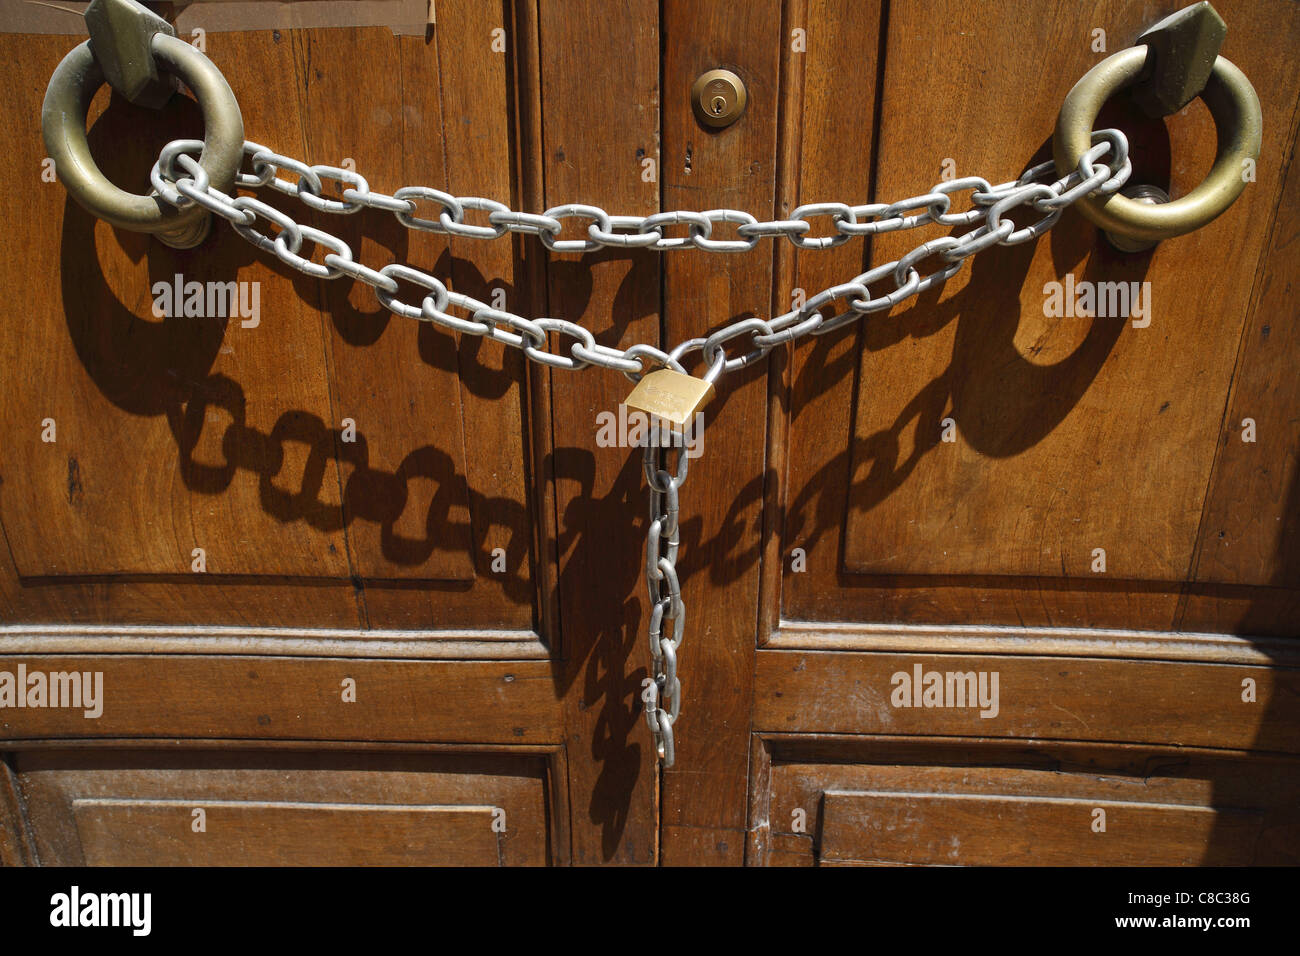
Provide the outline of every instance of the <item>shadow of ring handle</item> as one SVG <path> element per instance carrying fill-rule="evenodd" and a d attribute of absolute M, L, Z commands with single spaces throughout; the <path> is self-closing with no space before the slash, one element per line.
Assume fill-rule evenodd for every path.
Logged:
<path fill-rule="evenodd" d="M 1258 159 L 1262 137 L 1262 114 L 1257 94 L 1242 70 L 1220 55 L 1200 96 L 1208 106 L 1217 128 L 1218 146 L 1214 164 L 1205 179 L 1188 194 L 1168 203 L 1150 204 L 1136 201 L 1117 193 L 1106 197 L 1084 197 L 1076 204 L 1085 217 L 1104 230 L 1138 240 L 1158 241 L 1181 235 L 1204 226 L 1225 211 L 1246 187 L 1245 162 Z M 1118 91 L 1139 81 L 1150 47 L 1143 45 L 1122 50 L 1097 64 L 1076 83 L 1061 106 L 1054 139 L 1054 157 L 1058 173 L 1064 176 L 1076 168 L 1083 153 L 1092 146 L 1091 133 L 1101 106 Z"/>
<path fill-rule="evenodd" d="M 178 249 L 196 246 L 207 236 L 211 215 L 198 204 L 178 210 L 155 195 L 130 194 L 114 185 L 106 178 L 92 157 L 86 133 L 88 106 L 105 79 L 87 41 L 73 49 L 60 63 L 51 78 L 42 107 L 42 131 L 48 153 L 54 159 L 58 177 L 74 200 L 94 215 L 124 229 L 155 234 L 163 242 Z M 222 192 L 231 192 L 242 159 L 243 121 L 236 97 L 219 69 L 205 56 L 177 37 L 158 32 L 151 38 L 150 49 L 159 64 L 182 80 L 196 95 L 206 129 L 199 163 L 209 175 L 211 185 Z"/>

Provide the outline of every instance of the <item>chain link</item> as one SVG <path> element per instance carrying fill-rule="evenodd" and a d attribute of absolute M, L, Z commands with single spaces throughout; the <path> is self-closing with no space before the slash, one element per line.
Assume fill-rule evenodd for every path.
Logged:
<path fill-rule="evenodd" d="M 1086 195 L 1109 195 L 1120 189 L 1131 173 L 1127 140 L 1119 130 L 1094 131 L 1093 144 L 1067 176 L 1053 179 L 1054 163 L 1035 165 L 1013 181 L 994 186 L 978 176 L 941 182 L 925 193 L 890 204 L 811 203 L 798 206 L 787 220 L 762 221 L 742 210 L 666 211 L 642 217 L 613 215 L 594 205 L 566 204 L 539 214 L 515 211 L 492 199 L 456 196 L 430 187 L 407 186 L 390 195 L 372 191 L 363 176 L 339 167 L 306 164 L 251 142 L 243 144 L 252 172 L 239 171 L 235 184 L 248 190 L 265 186 L 298 198 L 318 213 L 353 214 L 367 207 L 390 212 L 407 228 L 471 239 L 497 239 L 509 233 L 535 235 L 546 248 L 559 253 L 584 253 L 606 248 L 698 249 L 725 254 L 752 250 L 763 237 L 784 237 L 800 249 L 832 249 L 854 237 L 923 227 L 978 225 L 963 234 L 930 239 L 899 258 L 811 296 L 801 307 L 765 321 L 750 315 L 667 351 L 642 343 L 623 349 L 601 345 L 587 328 L 559 318 L 528 319 L 449 289 L 440 279 L 407 265 L 390 263 L 376 270 L 357 261 L 346 241 L 301 222 L 250 196 L 232 197 L 214 188 L 195 158 L 203 143 L 181 139 L 165 145 L 150 175 L 160 199 L 182 209 L 196 203 L 228 221 L 241 236 L 301 272 L 329 281 L 346 275 L 373 288 L 379 302 L 393 313 L 519 348 L 532 362 L 572 370 L 593 366 L 617 370 L 635 382 L 653 368 L 666 367 L 685 373 L 681 358 L 698 349 L 707 364 L 706 381 L 753 364 L 779 345 L 832 332 L 868 314 L 885 311 L 957 274 L 966 259 L 991 246 L 1027 243 L 1052 227 L 1069 205 Z M 664 767 L 675 761 L 674 725 L 682 707 L 677 657 L 684 635 L 685 609 L 676 565 L 679 546 L 679 488 L 687 476 L 687 448 L 646 442 L 643 465 L 650 493 L 645 572 L 651 607 L 649 638 L 653 673 L 643 692 L 646 719 Z M 419 304 L 401 301 L 399 279 L 427 291 Z M 560 238 L 566 220 L 586 221 L 586 239 Z M 319 264 L 300 253 L 304 240 L 327 251 Z M 969 190 L 971 209 L 953 213 L 953 194 Z M 945 264 L 923 277 L 915 266 L 935 255 Z M 323 196 L 324 180 L 342 184 L 341 201 Z M 714 225 L 733 225 L 735 238 L 714 238 Z M 466 222 L 466 211 L 486 212 L 487 226 Z M 550 334 L 571 340 L 567 349 L 549 350 Z M 1018 224 L 1009 217 L 1022 206 L 1037 214 Z M 259 217 L 280 230 L 271 236 L 254 228 Z M 416 216 L 419 201 L 437 209 L 433 218 Z M 724 345 L 733 340 L 744 342 L 730 355 Z M 676 452 L 676 469 L 668 471 L 667 459 Z M 285 171 L 297 175 L 294 183 L 279 176 Z M 823 221 L 814 236 L 813 219 Z"/>

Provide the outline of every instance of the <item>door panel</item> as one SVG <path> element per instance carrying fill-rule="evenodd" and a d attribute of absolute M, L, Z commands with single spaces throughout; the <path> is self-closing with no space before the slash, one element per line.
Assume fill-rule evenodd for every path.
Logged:
<path fill-rule="evenodd" d="M 532 628 L 535 615 L 521 367 L 518 355 L 492 354 L 421 323 L 397 321 L 367 289 L 325 284 L 269 263 L 230 229 L 219 229 L 199 250 L 177 251 L 94 220 L 57 188 L 36 191 L 31 216 L 57 231 L 38 245 L 52 257 L 48 270 L 19 270 L 17 292 L 38 305 L 28 328 L 10 324 L 4 361 L 48 388 L 6 390 L 6 421 L 56 421 L 57 443 L 17 442 L 5 447 L 5 530 L 19 586 L 11 619 L 109 622 L 403 627 L 437 618 L 445 626 Z M 513 176 L 508 150 L 507 78 L 500 53 L 458 58 L 458 71 L 440 70 L 437 45 L 412 45 L 384 28 L 223 34 L 213 38 L 232 88 L 241 90 L 245 125 L 274 148 L 354 163 L 382 189 L 413 182 L 448 182 L 441 150 L 405 150 L 402 142 L 441 134 L 440 84 L 475 90 L 488 131 L 465 128 L 468 137 L 502 140 L 494 151 L 475 147 L 455 189 L 510 195 Z M 110 177 L 128 185 L 147 170 L 161 144 L 179 135 L 201 135 L 201 120 L 192 101 L 178 97 L 159 115 L 110 99 L 104 88 L 91 111 L 90 141 Z M 389 217 L 317 217 L 306 220 L 339 233 L 376 266 L 390 260 L 446 266 L 452 254 L 441 238 L 403 228 Z M 179 274 L 188 282 L 243 282 L 256 289 L 261 320 L 152 316 L 149 289 Z M 44 84 L 33 82 L 11 109 L 24 122 L 5 130 L 16 155 L 40 169 L 39 107 Z M 474 275 L 484 273 L 510 285 L 513 257 L 508 247 L 477 245 L 457 259 L 452 285 L 475 292 Z M 47 76 L 69 46 L 67 37 L 6 36 L 24 76 Z M 411 82 L 399 85 L 352 68 L 358 60 L 400 64 Z M 447 10 L 448 42 L 480 28 Z M 202 548 L 211 587 L 192 574 L 195 548 Z M 278 197 L 271 203 L 302 218 L 306 210 Z M 477 429 L 473 455 L 467 455 L 466 426 Z M 497 550 L 505 553 L 499 571 L 490 570 Z"/>
<path fill-rule="evenodd" d="M 246 244 L 227 232 L 201 253 L 154 250 L 147 236 L 122 236 L 80 209 L 57 187 L 35 190 L 25 214 L 55 234 L 41 244 L 51 258 L 48 269 L 17 269 L 15 294 L 35 306 L 27 328 L 9 324 L 4 362 L 45 387 L 6 390 L 6 420 L 63 423 L 56 441 L 6 443 L 5 529 L 18 575 L 41 579 L 65 575 L 187 575 L 195 546 L 207 549 L 211 573 L 346 577 L 345 549 L 335 500 L 316 508 L 291 500 L 293 483 L 310 460 L 303 447 L 273 462 L 262 436 L 331 419 L 317 314 L 289 283 L 265 281 L 271 269 L 253 261 Z M 202 132 L 194 103 L 177 99 L 165 113 L 165 127 L 152 114 L 126 106 L 108 113 L 103 126 L 91 118 L 90 142 L 112 178 L 139 177 L 165 138 Z M 153 318 L 151 286 L 185 273 L 187 283 L 235 280 L 240 264 L 246 264 L 245 281 L 262 283 L 268 327 L 224 330 L 221 319 Z M 24 167 L 39 169 L 45 148 L 36 132 L 43 84 L 33 82 L 11 114 L 27 122 L 5 129 L 7 143 Z M 69 46 L 66 38 L 7 38 L 25 76 L 47 76 Z M 253 44 L 229 80 L 238 87 L 263 74 L 284 75 L 270 38 Z M 267 135 L 285 139 L 300 135 L 298 117 L 282 112 L 267 123 Z M 265 467 L 236 481 L 232 456 L 265 459 Z M 281 546 L 265 555 L 238 544 L 265 539 L 279 533 Z M 338 489 L 332 460 L 319 463 L 319 484 Z M 109 103 L 106 89 L 95 100 L 100 110 Z M 247 401 L 248 392 L 277 399 Z M 223 433 L 232 446 L 223 457 Z M 254 109 L 249 124 L 263 121 Z M 236 338 L 236 330 L 259 344 Z"/>
<path fill-rule="evenodd" d="M 1272 530 L 1286 509 L 1277 485 L 1291 455 L 1289 413 L 1271 418 L 1269 449 L 1240 442 L 1242 414 L 1224 416 L 1230 388 L 1248 372 L 1257 273 L 1292 152 L 1297 87 L 1266 52 L 1269 42 L 1297 43 L 1295 8 L 1224 7 L 1231 29 L 1225 52 L 1255 80 L 1267 119 L 1257 183 L 1216 223 L 1143 256 L 1119 256 L 1077 218 L 1038 243 L 994 250 L 913 305 L 867 323 L 847 349 L 859 349 L 858 378 L 821 373 L 806 406 L 797 385 L 802 357 L 797 354 L 789 442 L 790 478 L 783 554 L 804 547 L 810 572 L 783 576 L 783 616 L 793 619 L 1184 629 L 1182 619 L 1197 594 L 1199 540 L 1224 541 L 1201 518 L 1229 506 L 1212 504 L 1215 462 L 1251 454 L 1250 474 L 1271 476 L 1267 505 L 1237 501 L 1233 511 L 1267 540 L 1220 545 L 1236 562 L 1278 553 Z M 1056 109 L 1070 84 L 1101 56 L 1072 37 L 1105 25 L 1113 51 L 1148 22 L 1123 3 L 1083 12 L 1063 9 L 1021 25 L 1022 5 L 1009 2 L 946 12 L 945 57 L 908 55 L 932 33 L 932 3 L 891 7 L 881 107 L 878 195 L 908 196 L 939 180 L 942 160 L 953 159 L 956 174 L 997 176 L 1048 156 Z M 1111 117 L 1131 133 L 1137 181 L 1171 181 L 1175 196 L 1191 189 L 1209 167 L 1215 135 L 1209 113 L 1196 101 L 1162 127 L 1120 111 Z M 1043 316 L 1044 285 L 1068 274 L 1078 281 L 1151 282 L 1152 325 Z M 1034 50 L 1061 50 L 1028 99 L 1022 74 L 1006 68 L 1008 44 L 1012 63 L 1035 59 Z M 917 237 L 903 233 L 880 236 L 873 261 L 889 261 L 913 247 Z M 1290 633 L 1287 617 L 1264 615 L 1251 633 Z M 1235 630 L 1234 623 L 1213 624 L 1203 607 L 1187 630 Z M 1254 572 L 1224 583 L 1281 586 L 1276 576 Z M 817 511 L 847 514 L 842 538 L 832 522 L 816 520 Z M 830 407 L 852 410 L 852 425 L 838 432 Z M 942 108 L 947 123 L 933 124 L 916 100 Z M 1092 572 L 1095 548 L 1106 548 L 1105 574 Z M 955 442 L 941 441 L 947 418 L 955 422 Z M 1008 122 L 1001 104 L 1018 102 L 1014 122 Z M 1207 269 L 1229 250 L 1233 265 Z M 970 42 L 982 34 L 1001 38 L 997 44 Z M 960 95 L 971 87 L 981 95 L 968 103 Z M 1240 590 L 1215 596 L 1240 603 Z M 1250 401 L 1260 416 L 1270 406 Z M 807 363 L 825 361 L 810 349 Z"/>
<path fill-rule="evenodd" d="M 1259 164 L 1272 170 L 1227 217 L 1149 255 L 1123 255 L 1094 242 L 1095 230 L 1069 227 L 1051 232 L 1049 241 L 1003 248 L 975 259 L 939 292 L 866 327 L 856 413 L 844 569 L 867 574 L 1028 576 L 1061 579 L 1089 578 L 1096 548 L 1106 548 L 1105 581 L 1187 581 L 1231 375 L 1254 280 L 1254 269 L 1182 268 L 1183 264 L 1215 262 L 1230 248 L 1240 262 L 1255 263 L 1263 247 L 1265 222 L 1275 199 L 1287 126 L 1271 123 Z M 1084 40 L 1092 24 L 1107 24 L 1110 44 L 1128 43 L 1124 3 L 1058 10 L 1024 23 L 1022 4 L 982 4 L 975 19 L 956 4 L 903 4 L 891 13 L 882 109 L 879 189 L 886 195 L 907 195 L 914 184 L 938 181 L 937 156 L 954 159 L 956 176 L 1048 159 L 1056 109 L 1070 87 L 1099 57 Z M 1213 120 L 1199 101 L 1165 127 L 1120 104 L 1108 120 L 1133 131 L 1134 182 L 1168 181 L 1175 195 L 1189 192 L 1209 168 L 1215 141 Z M 1048 314 L 1045 284 L 1068 282 L 1148 282 L 1149 316 L 1089 318 Z M 1296 99 L 1296 82 L 1253 45 L 1267 12 L 1249 4 L 1227 50 L 1260 86 L 1267 115 Z M 913 103 L 952 103 L 963 89 L 978 89 L 978 104 L 1016 103 L 1026 77 L 1002 64 L 1032 60 L 1043 49 L 1053 49 L 1052 65 L 1009 125 L 988 107 L 958 110 L 940 127 Z M 944 57 L 909 56 L 927 38 L 934 15 L 957 26 L 946 34 Z M 882 236 L 876 252 L 886 262 L 915 247 L 916 235 Z M 955 420 L 955 442 L 941 441 L 943 418 Z M 979 35 L 999 37 L 997 44 L 978 42 Z"/>
<path fill-rule="evenodd" d="M 537 756 L 374 753 L 366 754 L 235 751 L 231 752 L 72 751 L 27 754 L 16 761 L 15 774 L 30 809 L 31 839 L 42 863 L 68 865 L 541 865 L 548 860 L 552 810 L 548 805 L 548 761 Z"/>
<path fill-rule="evenodd" d="M 1246 760 L 1244 754 L 1137 746 L 1056 745 L 1022 742 L 973 741 L 966 745 L 939 739 L 887 737 L 865 740 L 780 736 L 761 739 L 758 807 L 771 823 L 752 832 L 750 861 L 781 865 L 1191 865 L 1294 864 L 1300 765 L 1294 760 Z"/>
<path fill-rule="evenodd" d="M 1240 864 L 1249 858 L 1241 851 L 1257 841 L 1259 830 L 1258 819 L 1249 814 L 1217 812 L 1204 807 L 1148 806 L 1139 803 L 1047 797 L 1013 797 L 994 795 L 827 791 L 825 795 L 820 865 L 875 863 L 1005 865 L 1028 860 L 1039 866 L 1069 866 L 1086 859 L 1090 865 L 1112 866 L 1135 863 L 1165 866 L 1196 864 L 1214 828 L 1227 820 L 1236 831 L 1230 852 L 1215 862 Z M 1092 829 L 1079 824 L 1095 822 L 1123 835 L 1121 840 L 1091 841 Z"/>

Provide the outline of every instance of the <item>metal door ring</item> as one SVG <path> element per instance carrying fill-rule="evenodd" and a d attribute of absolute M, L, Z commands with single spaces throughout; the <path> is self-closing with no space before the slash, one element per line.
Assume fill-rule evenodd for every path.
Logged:
<path fill-rule="evenodd" d="M 1157 241 L 1188 233 L 1212 221 L 1234 202 L 1246 185 L 1246 161 L 1258 159 L 1262 137 L 1261 107 L 1253 86 L 1239 68 L 1220 55 L 1201 94 L 1216 124 L 1218 139 L 1216 158 L 1208 175 L 1192 192 L 1171 202 L 1153 205 L 1135 201 L 1117 193 L 1104 198 L 1082 197 L 1077 204 L 1084 215 L 1102 229 L 1137 240 Z M 1058 117 L 1053 147 L 1056 167 L 1061 175 L 1077 168 L 1080 157 L 1092 144 L 1091 135 L 1099 110 L 1112 95 L 1139 80 L 1150 48 L 1144 45 L 1125 49 L 1103 60 L 1080 79 L 1066 97 Z"/>
<path fill-rule="evenodd" d="M 197 245 L 206 236 L 211 215 L 198 204 L 179 210 L 158 199 L 156 195 L 140 195 L 121 190 L 106 178 L 92 157 L 86 134 L 88 106 L 105 79 L 87 41 L 74 48 L 61 62 L 51 78 L 42 107 L 42 130 L 48 154 L 54 159 L 57 174 L 70 195 L 90 213 L 124 229 L 157 234 L 161 241 L 180 249 Z M 182 40 L 164 33 L 155 33 L 149 47 L 161 66 L 181 79 L 196 95 L 205 125 L 204 145 L 199 161 L 214 188 L 229 193 L 242 160 L 243 124 L 238 102 L 223 75 L 209 59 Z"/>

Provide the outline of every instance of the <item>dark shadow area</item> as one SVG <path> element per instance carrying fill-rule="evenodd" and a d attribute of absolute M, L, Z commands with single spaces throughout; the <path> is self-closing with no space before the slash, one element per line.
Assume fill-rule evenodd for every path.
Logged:
<path fill-rule="evenodd" d="M 133 304 L 119 301 L 99 266 L 93 218 L 69 198 L 64 207 L 61 281 L 64 300 L 84 305 L 65 312 L 69 335 L 82 365 L 104 397 L 130 415 L 165 416 L 176 445 L 180 478 L 189 490 L 206 495 L 222 495 L 241 471 L 256 475 L 263 512 L 284 523 L 301 522 L 321 531 L 339 531 L 357 520 L 379 525 L 383 557 L 399 565 L 418 568 L 436 551 L 461 551 L 472 541 L 474 566 L 487 567 L 493 559 L 483 543 L 494 525 L 510 531 L 504 582 L 509 599 L 518 604 L 534 603 L 534 587 L 519 571 L 528 567 L 531 524 L 523 504 L 470 490 L 450 451 L 428 445 L 413 448 L 392 472 L 370 466 L 367 436 L 359 430 L 347 436 L 306 409 L 284 409 L 268 433 L 247 424 L 248 396 L 242 383 L 212 370 L 233 317 L 168 316 L 146 319 L 155 282 L 171 284 L 178 273 L 188 282 L 233 283 L 241 268 L 259 260 L 292 285 L 295 296 L 327 312 L 345 343 L 365 347 L 378 342 L 393 315 L 376 300 L 367 312 L 354 307 L 347 297 L 351 284 L 329 283 L 306 276 L 263 254 L 216 218 L 211 236 L 196 250 L 173 250 L 142 234 L 114 230 L 113 238 L 134 262 L 147 257 L 150 284 Z M 148 192 L 147 171 L 163 144 L 172 138 L 201 135 L 201 115 L 191 99 L 175 96 L 160 116 L 116 99 L 87 132 L 91 148 L 107 178 L 126 190 Z M 466 392 L 498 399 L 514 382 L 517 370 L 488 367 L 480 359 L 482 342 L 467 335 L 459 341 L 427 322 L 419 330 L 419 361 L 459 377 Z M 356 248 L 374 241 L 397 262 L 405 260 L 408 231 L 389 216 L 320 216 L 280 194 L 262 189 L 258 197 L 298 219 L 335 231 Z M 424 517 L 422 537 L 403 536 L 394 530 L 407 505 L 410 478 L 430 479 L 437 489 Z M 285 490 L 275 484 L 289 443 L 307 447 L 307 460 L 297 489 Z M 473 277 L 464 291 L 480 294 L 488 285 L 469 262 L 442 255 L 433 271 Z M 330 460 L 350 467 L 340 506 L 324 500 Z M 464 589 L 466 582 L 429 579 L 384 580 L 384 586 Z M 255 576 L 217 575 L 187 580 L 211 584 L 264 580 Z M 197 448 L 220 445 L 220 461 L 199 460 Z M 227 421 L 218 438 L 206 433 L 211 420 Z M 452 508 L 470 510 L 471 521 L 452 519 Z"/>
<path fill-rule="evenodd" d="M 1015 342 L 1022 309 L 1020 298 L 1037 244 L 1032 241 L 1020 245 L 991 247 L 968 261 L 969 280 L 959 293 L 941 301 L 942 285 L 926 291 L 901 310 L 864 319 L 862 347 L 872 352 L 890 349 L 907 338 L 926 338 L 957 322 L 951 360 L 947 367 L 920 388 L 891 425 L 868 436 L 852 438 L 850 509 L 868 512 L 901 486 L 924 456 L 940 444 L 942 419 L 949 410 L 960 422 L 963 439 L 982 455 L 995 458 L 1013 457 L 1038 444 L 1068 416 L 1091 385 L 1113 349 L 1130 317 L 1077 317 L 1061 321 L 1089 323 L 1086 334 L 1070 355 L 1050 365 L 1037 363 L 1025 356 Z M 1048 233 L 1056 281 L 1072 274 L 1076 282 L 1142 282 L 1150 262 L 1150 253 L 1127 255 L 1118 253 L 1087 229 L 1056 229 Z M 860 358 L 852 350 L 841 355 L 836 367 L 805 366 L 800 376 L 815 374 L 819 383 L 855 371 Z M 900 461 L 902 438 L 911 425 L 917 438 L 912 453 Z M 1050 138 L 1025 166 L 1031 166 L 1050 158 Z M 1029 207 L 1018 207 L 1009 214 L 1024 219 Z M 857 389 L 868 395 L 873 383 L 862 381 Z M 844 463 L 836 463 L 835 477 L 843 474 Z"/>

